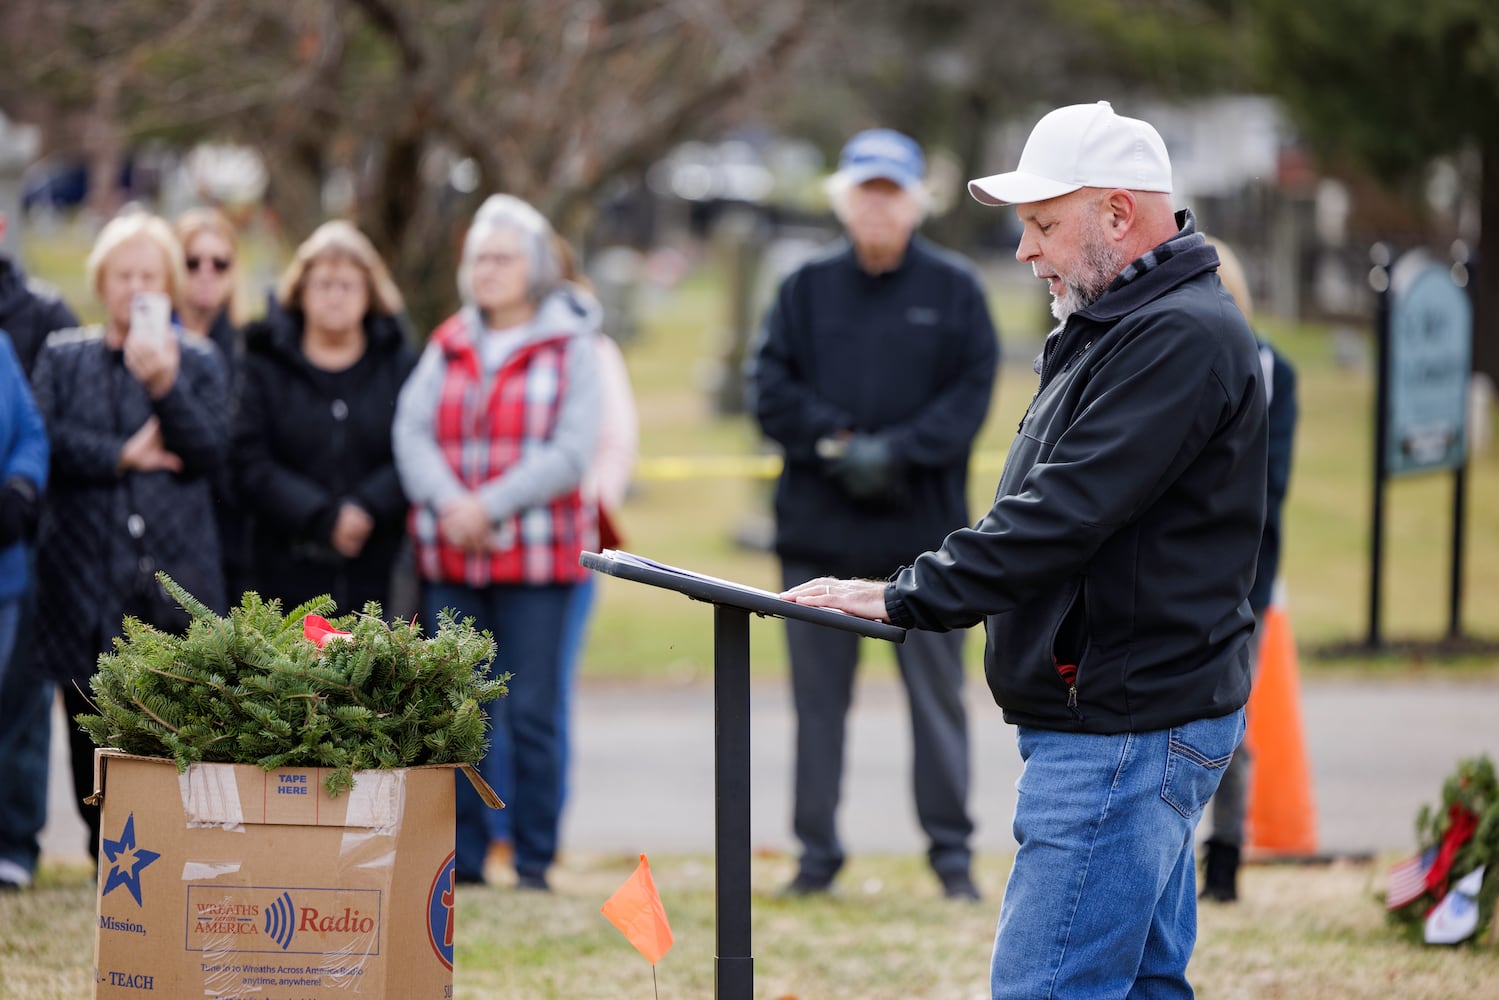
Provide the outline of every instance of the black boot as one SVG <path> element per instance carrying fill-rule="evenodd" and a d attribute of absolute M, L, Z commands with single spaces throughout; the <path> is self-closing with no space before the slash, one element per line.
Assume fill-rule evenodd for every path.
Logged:
<path fill-rule="evenodd" d="M 1240 859 L 1240 847 L 1209 839 L 1206 843 L 1205 864 L 1201 897 L 1220 902 L 1234 902 L 1237 898 L 1236 880 Z"/>

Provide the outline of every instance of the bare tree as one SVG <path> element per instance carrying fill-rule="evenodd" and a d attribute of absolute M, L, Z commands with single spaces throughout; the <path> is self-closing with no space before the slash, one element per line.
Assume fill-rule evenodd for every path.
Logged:
<path fill-rule="evenodd" d="M 387 254 L 421 324 L 432 322 L 451 301 L 452 247 L 475 198 L 497 190 L 519 194 L 558 220 L 575 219 L 607 179 L 643 168 L 676 140 L 709 124 L 717 112 L 782 66 L 807 33 L 806 0 L 516 0 L 193 0 L 187 4 L 150 0 L 9 0 L 0 16 L 0 99 L 58 124 L 53 144 L 86 150 L 100 180 L 110 179 L 128 142 L 147 136 L 236 139 L 258 148 L 270 166 L 272 205 L 294 239 L 321 219 L 323 184 L 336 172 L 353 179 L 352 215 Z M 474 182 L 461 190 L 447 183 L 453 164 L 464 162 Z"/>

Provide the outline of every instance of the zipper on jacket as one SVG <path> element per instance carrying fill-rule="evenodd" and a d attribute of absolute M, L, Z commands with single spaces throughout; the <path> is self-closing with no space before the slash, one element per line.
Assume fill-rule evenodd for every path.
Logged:
<path fill-rule="evenodd" d="M 1068 688 L 1066 704 L 1076 719 L 1080 721 L 1083 717 L 1078 707 L 1077 665 L 1060 663 L 1053 653 L 1053 662 L 1058 674 Z"/>
<path fill-rule="evenodd" d="M 1052 373 L 1052 369 L 1048 363 L 1050 359 L 1043 356 L 1042 368 L 1039 383 L 1017 426 L 1017 433 L 1022 430 L 1026 419 L 1030 414 L 1041 392 L 1045 388 Z M 1090 339 L 1072 355 L 1056 372 L 1056 375 L 1069 370 L 1083 355 L 1091 346 Z"/>
<path fill-rule="evenodd" d="M 1052 632 L 1050 640 L 1050 651 L 1055 669 L 1067 688 L 1066 706 L 1077 721 L 1082 721 L 1084 717 L 1078 705 L 1078 675 L 1080 664 L 1087 652 L 1086 641 L 1077 658 L 1077 663 L 1062 664 L 1056 656 L 1057 641 L 1059 633 L 1071 615 L 1074 608 L 1084 597 L 1084 583 L 1080 580 L 1066 606 L 1061 618 Z"/>
<path fill-rule="evenodd" d="M 1091 346 L 1091 340 L 1089 340 L 1073 354 L 1057 373 L 1059 374 L 1068 370 L 1076 363 Z"/>

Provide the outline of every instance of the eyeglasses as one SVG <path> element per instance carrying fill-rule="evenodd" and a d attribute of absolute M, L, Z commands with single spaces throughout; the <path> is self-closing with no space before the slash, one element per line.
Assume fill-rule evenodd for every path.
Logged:
<path fill-rule="evenodd" d="M 324 296 L 334 294 L 353 295 L 365 290 L 368 286 L 355 280 L 342 280 L 334 278 L 321 278 L 306 282 L 305 292 Z"/>
<path fill-rule="evenodd" d="M 233 263 L 231 259 L 223 257 L 202 257 L 191 255 L 186 257 L 186 266 L 189 271 L 195 273 L 205 266 L 211 266 L 216 273 L 223 274 L 229 270 Z"/>

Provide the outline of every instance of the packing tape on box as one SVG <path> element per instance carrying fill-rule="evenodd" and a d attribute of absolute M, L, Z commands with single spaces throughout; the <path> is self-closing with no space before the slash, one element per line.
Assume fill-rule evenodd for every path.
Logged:
<path fill-rule="evenodd" d="M 284 769 L 268 772 L 238 764 L 194 764 L 177 776 L 185 824 L 191 828 L 216 828 L 234 831 L 242 830 L 246 823 L 352 827 L 382 833 L 398 831 L 406 798 L 405 771 L 368 770 L 356 772 L 353 787 L 338 798 L 329 796 L 321 781 L 327 769 Z"/>

